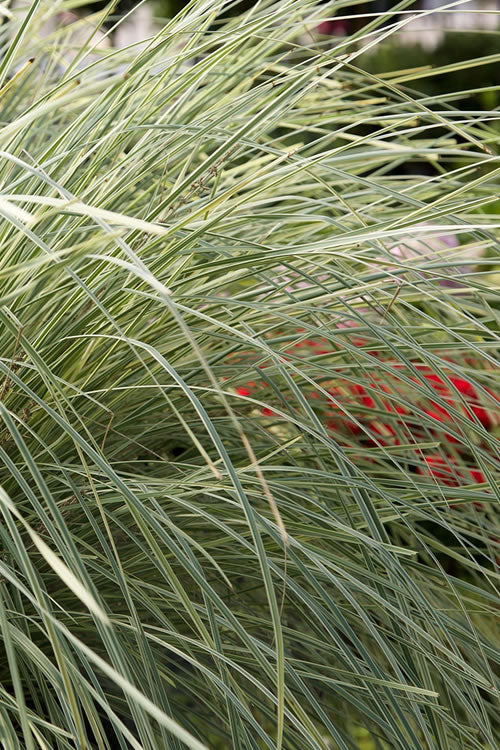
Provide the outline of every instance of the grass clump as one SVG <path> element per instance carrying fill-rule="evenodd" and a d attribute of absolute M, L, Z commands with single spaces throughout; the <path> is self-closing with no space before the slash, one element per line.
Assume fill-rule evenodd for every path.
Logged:
<path fill-rule="evenodd" d="M 71 55 L 68 29 L 38 37 L 46 6 L 36 3 L 16 34 L 3 25 L 0 154 L 1 496 L 0 624 L 3 650 L 0 709 L 3 747 L 69 749 L 296 748 L 300 750 L 374 748 L 484 750 L 498 745 L 498 367 L 498 216 L 495 211 L 498 133 L 493 113 L 463 112 L 436 96 L 423 95 L 388 76 L 382 79 L 356 68 L 356 58 L 407 21 L 372 19 L 351 39 L 328 45 L 311 31 L 337 6 L 278 0 L 217 22 L 218 2 L 192 2 L 141 49 L 98 51 L 91 38 Z"/>

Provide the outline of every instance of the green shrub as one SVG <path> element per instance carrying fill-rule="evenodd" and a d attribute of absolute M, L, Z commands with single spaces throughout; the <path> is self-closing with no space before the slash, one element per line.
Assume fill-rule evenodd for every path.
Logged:
<path fill-rule="evenodd" d="M 419 91 L 438 99 L 452 99 L 454 103 L 464 109 L 477 109 L 494 110 L 499 105 L 498 74 L 498 54 L 500 50 L 499 32 L 460 31 L 449 31 L 443 34 L 443 39 L 433 51 L 427 50 L 419 44 L 400 44 L 389 41 L 368 52 L 361 57 L 360 66 L 378 75 L 415 68 L 415 73 L 410 78 Z M 489 58 L 479 65 L 468 65 L 469 61 L 484 58 Z"/>

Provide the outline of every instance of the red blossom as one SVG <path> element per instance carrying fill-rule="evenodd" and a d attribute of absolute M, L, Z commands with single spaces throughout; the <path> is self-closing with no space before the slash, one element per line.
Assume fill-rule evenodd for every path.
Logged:
<path fill-rule="evenodd" d="M 237 393 L 242 396 L 249 396 L 251 395 L 251 391 L 248 387 L 240 386 L 236 388 Z"/>
<path fill-rule="evenodd" d="M 273 411 L 269 408 L 267 407 L 263 407 L 261 410 L 261 414 L 264 416 L 270 417 L 274 417 L 279 416 Z"/>
<path fill-rule="evenodd" d="M 440 480 L 441 483 L 447 486 L 458 486 L 459 484 L 458 476 L 454 471 L 449 462 L 440 455 L 432 455 L 424 457 L 426 467 L 417 467 L 417 473 L 421 475 L 428 476 Z"/>
<path fill-rule="evenodd" d="M 417 467 L 417 473 L 421 475 L 427 475 L 437 480 L 437 483 L 450 487 L 458 487 L 464 481 L 468 482 L 481 483 L 485 483 L 485 475 L 478 469 L 467 469 L 467 477 L 455 469 L 454 462 L 449 456 L 447 459 L 439 455 L 431 455 L 424 458 L 426 465 L 425 467 Z M 472 504 L 477 510 L 484 510 L 484 504 L 474 500 Z M 454 505 L 449 506 L 454 509 L 460 509 L 460 506 Z"/>
<path fill-rule="evenodd" d="M 476 483 L 484 483 L 486 480 L 484 475 L 483 472 L 477 469 L 470 469 L 469 472 L 471 479 Z"/>
<path fill-rule="evenodd" d="M 399 417 L 409 414 L 409 409 L 396 403 L 391 396 L 398 396 L 397 380 L 391 385 L 378 379 L 377 373 L 364 385 L 344 380 L 340 371 L 331 382 L 323 385 L 324 390 L 332 397 L 326 400 L 319 391 L 305 387 L 305 397 L 315 401 L 315 408 L 324 418 L 326 427 L 337 434 L 358 437 L 361 445 L 398 445 L 399 441 L 396 435 L 395 424 L 383 418 L 370 416 L 369 411 L 382 409 L 401 425 L 405 424 Z M 498 421 L 494 413 L 481 405 L 478 390 L 466 379 L 450 373 L 444 378 L 431 370 L 428 365 L 413 363 L 430 387 L 440 398 L 440 403 L 429 398 L 426 403 L 419 397 L 415 402 L 415 406 L 425 413 L 444 433 L 445 441 L 456 446 L 453 455 L 434 454 L 424 457 L 424 464 L 416 468 L 417 474 L 430 477 L 446 487 L 456 487 L 462 484 L 487 482 L 483 473 L 479 468 L 465 468 L 456 465 L 457 456 L 465 457 L 464 447 L 458 439 L 443 430 L 456 425 L 451 410 L 461 410 L 471 421 L 476 417 L 485 429 L 490 430 Z M 340 344 L 333 344 L 324 337 L 305 339 L 292 345 L 284 354 L 291 354 L 297 348 L 310 349 L 314 355 L 330 354 L 338 350 Z M 248 397 L 257 389 L 269 386 L 264 380 L 251 381 L 235 389 L 240 396 Z M 252 352 L 244 352 L 231 354 L 231 361 L 243 362 L 245 357 L 252 358 Z M 394 375 L 406 368 L 403 363 L 386 360 L 386 364 L 394 368 Z M 263 417 L 280 417 L 269 406 L 259 409 Z M 369 341 L 355 337 L 351 342 L 358 347 L 365 347 Z M 417 423 L 412 429 L 417 436 L 422 434 Z M 339 324 L 338 328 L 355 328 L 354 324 Z M 483 389 L 499 403 L 500 399 L 487 389 Z M 473 502 L 477 509 L 483 509 L 483 503 Z M 409 376 L 415 383 L 422 383 L 420 378 Z M 297 329 L 297 333 L 305 333 L 305 329 Z M 258 365 L 262 369 L 269 365 Z"/>

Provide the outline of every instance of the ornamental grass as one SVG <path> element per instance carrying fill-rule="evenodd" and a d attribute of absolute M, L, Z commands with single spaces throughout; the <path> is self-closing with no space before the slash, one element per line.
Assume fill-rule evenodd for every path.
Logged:
<path fill-rule="evenodd" d="M 499 522 L 499 291 L 498 112 L 463 109 L 464 91 L 420 94 L 419 79 L 440 74 L 440 68 L 397 70 L 378 76 L 357 67 L 358 57 L 394 38 L 412 21 L 407 0 L 383 17 L 359 14 L 351 36 L 335 38 L 317 33 L 321 23 L 348 13 L 341 2 L 318 4 L 304 0 L 263 0 L 244 10 L 210 0 L 191 2 L 143 45 L 102 49 L 91 32 L 78 46 L 67 26 L 42 34 L 51 6 L 35 0 L 24 18 L 4 8 L 0 68 L 0 459 L 2 464 L 0 502 L 0 743 L 9 750 L 232 750 L 495 750 L 500 743 Z M 499 61 L 479 56 L 456 64 L 456 71 Z"/>

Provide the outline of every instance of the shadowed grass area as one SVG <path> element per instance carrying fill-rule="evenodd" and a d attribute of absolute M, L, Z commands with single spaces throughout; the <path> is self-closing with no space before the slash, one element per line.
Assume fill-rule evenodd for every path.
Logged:
<path fill-rule="evenodd" d="M 498 746 L 499 633 L 498 626 L 499 539 L 498 238 L 498 130 L 495 112 L 462 112 L 444 98 L 414 93 L 406 70 L 403 82 L 359 71 L 356 58 L 409 20 L 370 19 L 356 37 L 333 46 L 313 35 L 315 26 L 342 4 L 321 5 L 295 0 L 259 3 L 242 15 L 216 24 L 219 2 L 192 2 L 140 50 L 95 51 L 92 39 L 70 61 L 68 29 L 38 37 L 46 7 L 36 3 L 17 32 L 2 26 L 0 165 L 0 458 L 2 462 L 0 590 L 0 707 L 2 742 L 8 748 L 180 750 L 186 748 L 334 750 L 483 750 Z"/>

